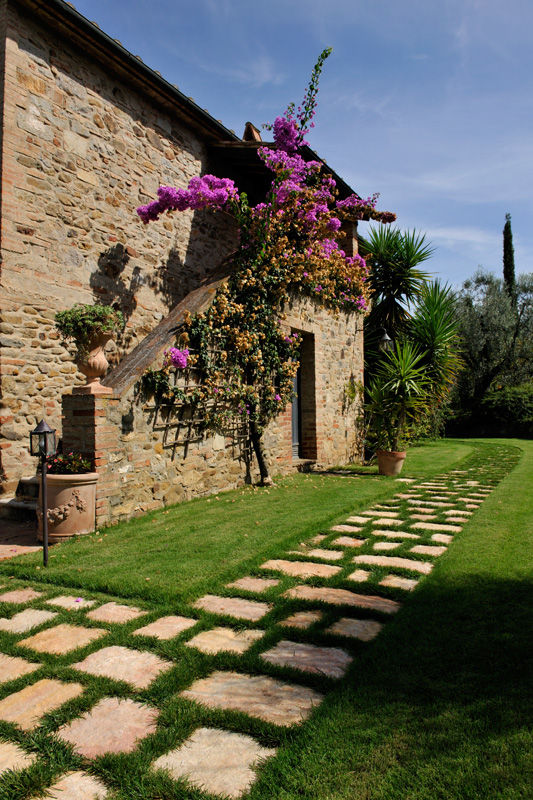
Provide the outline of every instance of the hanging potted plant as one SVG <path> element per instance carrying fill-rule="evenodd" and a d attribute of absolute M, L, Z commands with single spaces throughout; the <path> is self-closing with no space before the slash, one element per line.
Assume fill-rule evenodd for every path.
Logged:
<path fill-rule="evenodd" d="M 107 371 L 108 364 L 104 351 L 105 346 L 114 335 L 124 327 L 124 319 L 121 312 L 109 306 L 103 305 L 78 304 L 71 308 L 56 314 L 55 321 L 56 327 L 64 339 L 73 341 L 76 347 L 76 362 L 80 371 L 86 376 L 87 381 L 86 385 L 74 388 L 73 393 L 80 394 L 112 394 L 112 390 L 102 385 L 100 381 Z"/>
<path fill-rule="evenodd" d="M 46 462 L 48 537 L 50 543 L 56 543 L 76 535 L 80 535 L 93 532 L 95 527 L 96 484 L 99 474 L 93 471 L 90 461 L 77 453 L 71 452 L 63 455 L 57 455 Z M 40 496 L 38 507 L 38 538 L 42 541 L 42 515 Z"/>
<path fill-rule="evenodd" d="M 430 384 L 424 367 L 420 365 L 423 356 L 411 342 L 396 342 L 395 348 L 387 353 L 378 370 L 376 376 L 367 391 L 366 411 L 367 415 L 367 434 L 376 449 L 379 470 L 379 474 L 388 475 L 396 475 L 400 473 L 406 456 L 405 443 L 414 422 L 428 410 L 428 392 Z"/>

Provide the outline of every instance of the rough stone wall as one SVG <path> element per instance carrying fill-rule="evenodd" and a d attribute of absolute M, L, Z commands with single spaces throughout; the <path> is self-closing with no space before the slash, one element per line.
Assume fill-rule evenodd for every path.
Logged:
<path fill-rule="evenodd" d="M 0 451 L 2 455 L 0 491 L 12 491 L 21 474 L 32 474 L 34 463 L 27 453 L 28 433 L 42 416 L 60 431 L 60 396 L 71 386 L 84 381 L 53 327 L 55 313 L 78 302 L 117 304 L 127 316 L 127 327 L 116 348 L 108 353 L 111 363 L 133 348 L 160 319 L 233 247 L 234 233 L 225 216 L 184 213 L 145 228 L 134 213 L 137 206 L 152 200 L 160 183 L 185 186 L 191 177 L 203 171 L 206 160 L 204 144 L 178 121 L 50 31 L 9 2 L 0 2 L 6 25 L 3 114 L 0 327 Z"/>
<path fill-rule="evenodd" d="M 232 448 L 230 440 L 219 435 L 209 436 L 200 442 L 189 444 L 187 454 L 181 445 L 174 451 L 164 446 L 164 431 L 154 428 L 152 401 L 145 402 L 138 398 L 135 385 L 121 398 L 97 398 L 90 396 L 70 395 L 63 398 L 64 420 L 63 428 L 66 447 L 82 451 L 94 458 L 99 476 L 97 491 L 97 519 L 99 525 L 113 523 L 161 506 L 237 487 L 245 482 L 247 469 L 236 448 Z M 345 390 L 350 379 L 362 380 L 362 318 L 356 315 L 335 317 L 310 300 L 297 300 L 287 309 L 286 326 L 314 336 L 315 347 L 316 441 L 318 462 L 324 465 L 342 463 L 358 457 L 357 425 L 358 404 L 347 405 Z M 267 458 L 272 475 L 294 471 L 300 462 L 292 456 L 291 405 L 268 427 L 264 439 Z M 257 471 L 252 469 L 251 480 L 257 479 Z"/>

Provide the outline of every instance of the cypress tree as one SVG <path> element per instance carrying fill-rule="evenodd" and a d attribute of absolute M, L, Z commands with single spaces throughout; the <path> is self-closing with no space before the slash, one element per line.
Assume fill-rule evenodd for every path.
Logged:
<path fill-rule="evenodd" d="M 507 212 L 506 219 L 503 231 L 503 275 L 505 286 L 514 306 L 516 303 L 516 280 L 515 275 L 514 252 L 512 237 L 511 222 L 511 215 Z"/>

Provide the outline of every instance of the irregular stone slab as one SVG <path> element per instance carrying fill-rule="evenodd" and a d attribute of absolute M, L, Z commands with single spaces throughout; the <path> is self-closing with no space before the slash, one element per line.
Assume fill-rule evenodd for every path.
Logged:
<path fill-rule="evenodd" d="M 57 732 L 58 736 L 72 745 L 77 753 L 88 758 L 95 758 L 108 753 L 124 753 L 133 751 L 140 740 L 155 732 L 157 725 L 158 711 L 143 704 L 138 703 L 130 699 L 124 699 L 105 697 L 96 704 L 90 712 L 61 727 Z"/>
<path fill-rule="evenodd" d="M 379 541 L 373 544 L 373 549 L 377 551 L 390 551 L 396 549 L 401 546 L 402 542 L 390 541 Z"/>
<path fill-rule="evenodd" d="M 431 501 L 447 501 L 451 499 L 449 496 L 435 495 L 431 495 L 430 498 Z"/>
<path fill-rule="evenodd" d="M 338 566 L 299 561 L 292 561 L 277 559 L 271 559 L 260 566 L 264 569 L 268 569 L 282 572 L 293 577 L 323 577 L 328 578 L 342 571 L 342 568 Z"/>
<path fill-rule="evenodd" d="M 311 538 L 310 542 L 313 544 L 319 544 L 327 538 L 327 534 L 318 534 Z"/>
<path fill-rule="evenodd" d="M 31 588 L 27 588 L 23 589 L 17 589 L 0 594 L 0 602 L 14 603 L 14 604 L 30 602 L 36 599 L 42 595 L 42 592 L 38 592 Z"/>
<path fill-rule="evenodd" d="M 43 715 L 58 708 L 65 703 L 83 693 L 84 687 L 77 683 L 67 683 L 56 680 L 42 679 L 34 684 L 30 685 L 0 701 L 0 720 L 17 724 L 24 730 L 30 730 L 35 727 Z"/>
<path fill-rule="evenodd" d="M 403 500 L 407 500 L 416 498 L 420 496 L 420 494 L 418 493 L 399 493 L 395 495 L 395 498 L 398 498 Z"/>
<path fill-rule="evenodd" d="M 418 522 L 411 525 L 412 529 L 456 533 L 461 532 L 462 527 L 457 525 L 444 524 L 428 522 Z"/>
<path fill-rule="evenodd" d="M 144 615 L 148 612 L 135 607 L 116 603 L 113 601 L 103 605 L 87 614 L 87 617 L 95 621 L 111 623 L 125 623 Z"/>
<path fill-rule="evenodd" d="M 165 660 L 150 652 L 135 650 L 120 646 L 108 646 L 92 653 L 82 661 L 72 665 L 73 668 L 93 675 L 107 677 L 115 680 L 124 681 L 140 689 L 146 688 L 161 672 L 169 669 L 173 666 L 172 662 Z"/>
<path fill-rule="evenodd" d="M 22 658 L 10 656 L 2 653 L 0 653 L 0 683 L 4 683 L 13 680 L 30 673 L 39 668 L 42 664 L 29 662 Z"/>
<path fill-rule="evenodd" d="M 10 742 L 0 742 L 0 776 L 8 770 L 16 771 L 25 769 L 32 765 L 38 757 L 34 754 L 27 753 L 18 746 Z"/>
<path fill-rule="evenodd" d="M 469 480 L 464 483 L 468 486 L 477 486 L 479 485 L 479 481 L 475 480 Z"/>
<path fill-rule="evenodd" d="M 60 780 L 47 790 L 46 797 L 50 800 L 104 800 L 107 796 L 107 788 L 103 783 L 94 777 L 81 771 L 75 771 L 63 776 Z"/>
<path fill-rule="evenodd" d="M 432 563 L 392 556 L 367 555 L 355 556 L 353 561 L 357 563 L 361 563 L 369 565 L 407 569 L 419 572 L 423 574 L 429 574 L 433 567 Z"/>
<path fill-rule="evenodd" d="M 372 533 L 375 536 L 381 536 L 390 538 L 395 539 L 418 539 L 421 537 L 417 534 L 395 530 L 373 530 Z"/>
<path fill-rule="evenodd" d="M 464 524 L 468 521 L 466 518 L 462 517 L 449 516 L 451 517 L 447 517 L 447 522 L 455 523 Z"/>
<path fill-rule="evenodd" d="M 307 629 L 312 625 L 322 620 L 323 616 L 322 612 L 318 611 L 298 611 L 288 617 L 280 622 L 281 625 L 300 629 Z"/>
<path fill-rule="evenodd" d="M 325 631 L 327 632 L 346 637 L 352 638 L 356 638 L 362 641 L 369 641 L 373 639 L 378 635 L 384 624 L 374 620 L 362 620 L 343 617 L 338 620 Z"/>
<path fill-rule="evenodd" d="M 367 581 L 370 576 L 370 572 L 360 569 L 355 571 L 347 576 L 347 580 L 351 580 L 355 582 L 359 582 L 359 583 Z"/>
<path fill-rule="evenodd" d="M 354 533 L 359 533 L 363 530 L 361 527 L 349 524 L 341 524 L 333 526 L 330 530 L 337 532 Z M 368 519 L 363 520 L 365 523 L 369 521 Z M 358 519 L 363 519 L 362 517 Z"/>
<path fill-rule="evenodd" d="M 372 520 L 372 525 L 389 526 L 397 526 L 402 525 L 404 521 L 400 519 L 391 519 L 384 517 L 380 517 L 380 518 Z"/>
<path fill-rule="evenodd" d="M 26 609 L 14 615 L 11 619 L 3 618 L 0 619 L 0 630 L 15 634 L 24 633 L 51 620 L 57 616 L 57 613 L 38 609 Z"/>
<path fill-rule="evenodd" d="M 318 601 L 333 605 L 345 605 L 369 609 L 389 614 L 396 613 L 402 605 L 395 601 L 377 596 L 369 596 L 357 594 L 348 590 L 336 588 L 324 587 L 313 587 L 304 585 L 300 585 L 291 588 L 284 593 L 284 597 L 313 601 Z M 369 556 L 369 558 L 392 558 L 381 556 Z"/>
<path fill-rule="evenodd" d="M 403 590 L 410 591 L 415 588 L 419 581 L 415 579 L 402 577 L 391 574 L 382 579 L 379 585 L 387 587 L 403 589 Z"/>
<path fill-rule="evenodd" d="M 93 628 L 88 628 L 67 624 L 60 624 L 29 637 L 18 642 L 17 646 L 27 647 L 40 652 L 45 652 L 57 654 L 64 654 L 81 647 L 85 646 L 104 635 L 108 634 L 108 630 Z"/>
<path fill-rule="evenodd" d="M 135 635 L 141 635 L 153 637 L 162 640 L 168 640 L 182 633 L 197 624 L 198 620 L 181 616 L 170 615 L 162 617 L 147 625 L 132 632 Z"/>
<path fill-rule="evenodd" d="M 264 634 L 264 630 L 246 630 L 236 631 L 230 628 L 219 627 L 213 629 L 201 632 L 190 640 L 186 642 L 186 646 L 195 648 L 207 654 L 216 654 L 220 652 L 225 651 L 241 654 L 245 652 L 254 642 L 261 638 Z"/>
<path fill-rule="evenodd" d="M 226 585 L 226 588 L 233 588 L 253 592 L 263 592 L 278 585 L 281 582 L 277 579 L 272 579 L 248 576 L 247 576 Z"/>
<path fill-rule="evenodd" d="M 444 544 L 450 544 L 453 540 L 453 536 L 449 534 L 436 533 L 431 536 L 431 540 Z"/>
<path fill-rule="evenodd" d="M 438 508 L 446 508 L 453 507 L 454 503 L 450 502 L 428 501 L 418 499 L 414 500 L 408 500 L 409 505 L 415 505 L 423 507 Z"/>
<path fill-rule="evenodd" d="M 477 504 L 472 497 L 458 497 L 457 500 L 463 502 L 467 504 L 475 504 L 478 508 L 481 504 L 478 500 Z"/>
<path fill-rule="evenodd" d="M 466 504 L 466 508 L 470 510 L 475 510 L 479 508 L 481 506 L 478 504 Z"/>
<path fill-rule="evenodd" d="M 417 554 L 437 557 L 443 554 L 447 551 L 447 547 L 443 546 L 421 545 L 417 545 L 411 549 L 410 547 L 410 551 Z"/>
<path fill-rule="evenodd" d="M 215 795 L 232 798 L 238 798 L 251 787 L 256 777 L 253 766 L 275 755 L 277 749 L 261 747 L 251 736 L 217 729 L 199 728 L 178 748 L 158 758 L 153 764 L 154 768 L 167 770 L 174 779 L 184 778 L 194 786 L 203 791 Z"/>
<path fill-rule="evenodd" d="M 299 643 L 288 640 L 281 640 L 272 648 L 261 654 L 261 658 L 271 664 L 278 666 L 289 667 L 314 674 L 320 674 L 335 679 L 342 678 L 353 659 L 347 652 L 339 648 L 318 646 L 310 644 Z"/>
<path fill-rule="evenodd" d="M 414 513 L 410 513 L 409 518 L 412 519 L 423 521 L 429 521 L 437 519 L 436 515 L 430 514 Z"/>
<path fill-rule="evenodd" d="M 467 517 L 472 516 L 472 512 L 467 510 L 453 509 L 451 510 L 446 510 L 442 513 L 447 516 L 462 516 Z"/>
<path fill-rule="evenodd" d="M 297 724 L 307 719 L 314 707 L 322 703 L 323 695 L 310 688 L 291 683 L 281 681 L 262 675 L 248 675 L 227 671 L 218 671 L 203 679 L 196 680 L 189 689 L 181 692 L 180 696 L 197 702 L 208 707 L 237 711 L 262 719 L 267 722 L 282 726 Z"/>
<path fill-rule="evenodd" d="M 369 510 L 362 513 L 366 516 L 383 517 L 392 518 L 396 518 L 399 516 L 399 512 L 386 511 L 376 510 Z"/>
<path fill-rule="evenodd" d="M 377 503 L 373 506 L 377 509 L 389 510 L 393 511 L 397 511 L 399 510 L 399 506 L 397 501 L 393 501 L 389 502 L 384 502 L 383 504 L 379 504 Z"/>
<path fill-rule="evenodd" d="M 347 522 L 349 523 L 353 523 L 361 525 L 363 525 L 367 524 L 369 520 L 366 517 L 362 516 L 354 515 L 349 517 L 348 516 Z"/>
<path fill-rule="evenodd" d="M 306 555 L 316 558 L 327 560 L 338 560 L 344 558 L 344 552 L 335 550 L 331 550 L 322 548 L 314 548 L 306 552 Z"/>
<path fill-rule="evenodd" d="M 97 602 L 94 600 L 90 600 L 79 597 L 66 595 L 62 595 L 46 601 L 49 605 L 57 606 L 69 610 L 79 610 L 88 608 L 94 606 Z"/>
<path fill-rule="evenodd" d="M 347 536 L 342 536 L 335 539 L 332 544 L 344 547 L 360 547 L 365 544 L 369 540 Z"/>
<path fill-rule="evenodd" d="M 232 616 L 239 619 L 243 619 L 251 621 L 256 621 L 260 619 L 271 610 L 272 604 L 239 598 L 231 598 L 207 594 L 196 601 L 192 606 L 215 614 Z"/>

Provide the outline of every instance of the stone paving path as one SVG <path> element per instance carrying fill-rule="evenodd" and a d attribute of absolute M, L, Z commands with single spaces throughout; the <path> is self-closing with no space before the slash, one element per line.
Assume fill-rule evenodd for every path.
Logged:
<path fill-rule="evenodd" d="M 239 798 L 255 783 L 259 766 L 276 755 L 269 732 L 302 724 L 323 701 L 324 694 L 351 669 L 358 652 L 393 622 L 395 614 L 452 543 L 493 488 L 488 469 L 457 470 L 425 482 L 399 478 L 395 496 L 350 516 L 295 549 L 263 562 L 257 575 L 247 575 L 193 601 L 183 615 L 163 613 L 108 598 L 72 595 L 52 585 L 15 581 L 0 586 L 0 783 L 29 778 L 45 758 L 30 735 L 55 736 L 56 747 L 65 747 L 65 763 L 72 763 L 71 769 L 57 768 L 44 789 L 55 800 L 108 800 L 117 788 L 99 767 L 100 756 L 129 755 L 153 740 L 146 768 L 150 777 L 161 775 L 217 797 Z M 176 707 L 190 720 L 188 735 L 173 740 L 169 723 Z M 241 730 L 244 718 L 252 718 L 259 727 Z M 14 796 L 38 800 L 39 793 Z"/>

